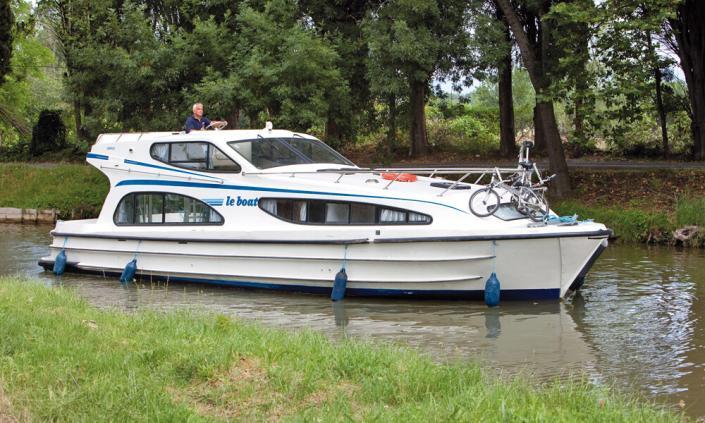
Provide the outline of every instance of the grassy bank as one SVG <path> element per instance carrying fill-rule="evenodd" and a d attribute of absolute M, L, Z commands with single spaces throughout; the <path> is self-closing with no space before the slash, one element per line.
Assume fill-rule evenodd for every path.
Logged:
<path fill-rule="evenodd" d="M 695 234 L 692 239 L 684 243 L 686 246 L 705 247 L 705 170 L 603 170 L 593 171 L 585 170 L 573 171 L 571 175 L 575 189 L 573 198 L 553 202 L 552 207 L 558 214 L 565 215 L 577 214 L 582 218 L 589 218 L 605 224 L 613 230 L 620 241 L 645 243 L 672 244 L 676 243 L 672 233 L 677 229 L 692 225 L 701 226 L 701 231 Z"/>
<path fill-rule="evenodd" d="M 59 217 L 65 219 L 97 216 L 107 193 L 109 189 L 108 179 L 99 171 L 90 165 L 82 164 L 39 164 L 17 163 L 0 163 L 0 207 L 30 208 L 43 209 L 59 209 Z"/>
<path fill-rule="evenodd" d="M 186 421 L 231 419 L 252 421 L 291 420 L 320 421 L 364 420 L 398 421 L 680 421 L 682 416 L 637 403 L 582 383 L 555 383 L 534 389 L 522 381 L 502 381 L 488 376 L 474 365 L 440 365 L 412 351 L 386 345 L 378 346 L 349 341 L 334 345 L 321 335 L 308 331 L 294 333 L 266 328 L 223 316 L 185 312 L 123 314 L 118 311 L 97 311 L 69 290 L 48 288 L 37 282 L 0 277 L 0 418 L 23 418 L 41 421 Z"/>

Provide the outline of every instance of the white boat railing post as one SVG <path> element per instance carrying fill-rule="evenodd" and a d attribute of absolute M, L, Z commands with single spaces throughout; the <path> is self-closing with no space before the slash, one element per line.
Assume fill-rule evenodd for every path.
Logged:
<path fill-rule="evenodd" d="M 438 195 L 440 197 L 442 197 L 445 193 L 454 188 L 471 174 L 474 173 L 471 171 L 466 173 L 465 174 L 465 175 L 446 188 L 443 192 Z"/>

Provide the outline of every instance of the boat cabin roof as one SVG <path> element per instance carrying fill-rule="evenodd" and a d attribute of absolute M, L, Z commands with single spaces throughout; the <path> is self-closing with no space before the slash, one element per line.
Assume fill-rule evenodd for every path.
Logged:
<path fill-rule="evenodd" d="M 247 130 L 219 130 L 180 132 L 109 133 L 99 135 L 96 141 L 95 145 L 116 144 L 141 141 L 149 142 L 156 141 L 226 141 L 249 140 L 261 138 L 298 137 L 310 139 L 317 139 L 307 134 L 277 129 L 267 130 L 269 129 L 255 130 L 249 129 Z"/>
<path fill-rule="evenodd" d="M 263 130 L 217 130 L 182 132 L 115 133 L 101 134 L 96 141 L 91 150 L 94 156 L 121 157 L 126 160 L 152 160 L 177 167 L 205 171 L 216 171 L 224 166 L 231 172 L 236 168 L 249 172 L 276 167 L 327 164 L 354 166 L 352 162 L 321 141 L 311 135 L 285 130 L 270 129 L 269 126 Z M 198 147 L 188 146 L 197 143 Z"/>

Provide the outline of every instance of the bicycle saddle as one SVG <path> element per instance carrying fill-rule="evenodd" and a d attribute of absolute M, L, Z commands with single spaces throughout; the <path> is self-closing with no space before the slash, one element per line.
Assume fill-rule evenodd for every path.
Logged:
<path fill-rule="evenodd" d="M 534 146 L 534 142 L 529 140 L 527 140 L 522 142 L 522 147 L 527 148 L 533 148 Z"/>
<path fill-rule="evenodd" d="M 530 161 L 522 161 L 518 163 L 523 169 L 528 170 L 532 170 L 533 168 L 534 163 Z"/>

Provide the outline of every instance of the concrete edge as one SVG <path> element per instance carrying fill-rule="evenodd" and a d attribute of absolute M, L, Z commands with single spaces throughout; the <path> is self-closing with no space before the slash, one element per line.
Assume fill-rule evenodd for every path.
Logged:
<path fill-rule="evenodd" d="M 4 207 L 0 207 L 0 223 L 11 223 L 34 224 L 51 224 L 56 222 L 58 215 L 58 210 L 54 209 L 46 209 L 42 210 L 38 209 L 27 209 Z"/>

